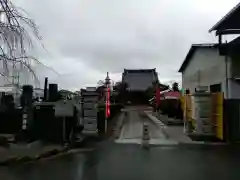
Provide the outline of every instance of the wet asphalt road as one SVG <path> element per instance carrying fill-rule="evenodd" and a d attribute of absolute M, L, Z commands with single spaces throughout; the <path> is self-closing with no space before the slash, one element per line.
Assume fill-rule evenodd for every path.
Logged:
<path fill-rule="evenodd" d="M 0 167 L 0 177 L 4 180 L 54 180 L 52 179 L 62 180 L 145 180 L 215 180 L 213 179 L 239 180 L 240 176 L 240 148 L 235 147 L 223 146 L 191 145 L 166 145 L 151 146 L 150 149 L 144 149 L 138 144 L 118 143 L 108 140 L 97 145 L 96 149 L 90 152 L 69 155 L 50 160 L 29 164 L 22 165 L 11 167 Z M 141 130 L 134 130 L 141 126 L 141 117 L 136 112 L 132 112 L 129 116 L 131 120 L 126 123 L 120 138 L 125 139 L 139 139 L 141 135 Z M 154 125 L 150 124 L 151 133 L 152 138 L 163 138 Z"/>
<path fill-rule="evenodd" d="M 71 155 L 52 160 L 30 164 L 22 165 L 18 167 L 1 168 L 1 179 L 8 180 L 50 180 L 54 179 L 63 180 L 123 180 L 121 179 L 138 180 L 179 180 L 177 179 L 192 180 L 235 179 L 239 179 L 240 173 L 239 169 L 240 165 L 240 149 L 226 147 L 192 146 L 181 146 L 177 145 L 173 146 L 166 146 L 152 147 L 148 150 L 142 149 L 140 145 L 123 144 L 119 144 L 111 142 L 105 142 L 94 151 L 82 154 Z"/>

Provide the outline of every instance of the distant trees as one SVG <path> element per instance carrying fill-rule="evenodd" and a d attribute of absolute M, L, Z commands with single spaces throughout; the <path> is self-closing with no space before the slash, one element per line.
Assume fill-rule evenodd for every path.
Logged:
<path fill-rule="evenodd" d="M 172 85 L 172 90 L 174 91 L 178 91 L 179 93 L 179 84 L 176 82 L 175 81 Z"/>
<path fill-rule="evenodd" d="M 116 82 L 113 88 L 114 90 L 120 93 L 121 92 L 125 92 L 127 90 L 128 86 L 129 85 L 125 82 L 119 81 L 120 82 Z"/>
<path fill-rule="evenodd" d="M 154 81 L 152 86 L 153 86 L 155 90 L 156 87 L 160 88 L 160 91 L 164 91 L 169 89 L 170 88 L 169 85 L 163 84 L 158 81 L 155 82 Z"/>
<path fill-rule="evenodd" d="M 150 99 L 155 95 L 155 87 L 153 86 L 149 86 L 151 87 L 148 87 L 145 93 L 147 98 Z"/>
<path fill-rule="evenodd" d="M 99 99 L 103 101 L 104 100 L 105 92 L 106 88 L 105 90 L 106 86 L 105 88 L 105 80 L 99 80 L 97 83 L 97 89 L 96 90 L 99 94 Z M 114 82 L 112 81 L 110 81 L 110 86 L 112 87 L 113 86 L 114 88 Z M 112 93 L 111 94 L 112 96 Z"/>
<path fill-rule="evenodd" d="M 128 84 L 124 82 L 120 81 L 115 83 L 112 81 L 111 80 L 111 85 L 112 89 L 111 94 L 111 100 L 115 102 L 124 102 L 127 98 L 127 92 Z M 98 92 L 100 96 L 98 97 L 102 100 L 104 100 L 105 92 L 106 88 L 105 90 L 105 81 L 103 80 L 99 80 L 97 84 L 98 84 L 97 88 L 97 92 Z"/>
<path fill-rule="evenodd" d="M 98 87 L 103 86 L 105 85 L 105 81 L 103 80 L 99 80 L 97 83 L 97 85 Z"/>
<path fill-rule="evenodd" d="M 129 87 L 127 83 L 125 82 L 119 81 L 118 83 L 117 81 L 113 87 L 113 91 L 116 93 L 113 95 L 117 96 L 115 98 L 116 103 L 117 102 L 125 103 L 127 100 L 128 95 L 127 88 Z"/>
<path fill-rule="evenodd" d="M 100 80 L 98 83 L 98 88 L 97 86 L 96 92 L 98 92 L 99 96 L 99 100 L 103 100 L 103 98 L 105 91 L 105 86 L 103 82 L 105 82 Z"/>
<path fill-rule="evenodd" d="M 155 96 L 156 87 L 159 87 L 160 89 L 160 91 L 168 90 L 169 88 L 169 86 L 161 83 L 158 81 L 155 82 L 154 83 L 153 81 L 152 86 L 149 87 L 146 91 L 147 96 L 149 99 L 153 97 L 154 96 Z"/>

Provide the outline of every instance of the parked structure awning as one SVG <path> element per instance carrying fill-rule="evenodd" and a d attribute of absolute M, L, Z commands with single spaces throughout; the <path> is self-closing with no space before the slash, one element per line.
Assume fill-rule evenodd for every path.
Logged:
<path fill-rule="evenodd" d="M 209 30 L 209 32 L 216 31 L 216 35 L 223 34 L 240 34 L 240 3 L 236 6 L 228 13 L 218 22 Z"/>
<path fill-rule="evenodd" d="M 220 55 L 236 55 L 238 54 L 239 56 L 240 52 L 239 53 L 240 45 L 240 37 L 237 37 L 237 38 L 228 43 L 222 44 L 220 48 Z"/>

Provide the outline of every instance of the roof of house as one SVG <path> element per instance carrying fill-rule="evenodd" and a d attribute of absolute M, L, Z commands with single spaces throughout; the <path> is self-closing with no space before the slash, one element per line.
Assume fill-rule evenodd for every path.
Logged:
<path fill-rule="evenodd" d="M 134 91 L 143 91 L 147 89 L 149 87 L 153 85 L 151 84 L 157 80 L 158 80 L 157 73 L 156 74 L 156 69 L 124 69 L 124 71 L 123 75 L 122 80 L 128 84 L 128 89 Z"/>
<path fill-rule="evenodd" d="M 216 30 L 216 31 L 230 29 L 240 29 L 240 23 L 236 23 L 239 22 L 240 16 L 240 3 L 238 4 L 231 10 L 218 22 L 208 31 L 210 32 Z"/>
<path fill-rule="evenodd" d="M 124 69 L 124 73 L 149 73 L 156 72 L 156 68 L 152 69 Z"/>
<path fill-rule="evenodd" d="M 179 70 L 177 71 L 179 72 L 183 72 L 185 70 L 189 63 L 193 55 L 196 50 L 196 49 L 203 48 L 208 48 L 206 49 L 212 48 L 216 48 L 218 47 L 217 44 L 193 44 L 187 54 L 187 55 L 184 60 Z"/>

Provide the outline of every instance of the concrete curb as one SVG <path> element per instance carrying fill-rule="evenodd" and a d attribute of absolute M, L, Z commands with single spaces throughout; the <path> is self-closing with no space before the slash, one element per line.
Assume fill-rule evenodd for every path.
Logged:
<path fill-rule="evenodd" d="M 169 143 L 171 144 L 150 144 L 150 147 L 172 147 L 189 148 L 195 148 L 199 149 L 200 148 L 204 148 L 219 147 L 219 148 L 224 147 L 230 147 L 233 145 L 226 143 L 206 143 L 200 142 L 202 143 L 198 142 L 200 143 L 192 142 L 178 142 L 174 144 Z"/>
<path fill-rule="evenodd" d="M 50 160 L 64 156 L 73 154 L 83 152 L 89 152 L 94 150 L 92 149 L 88 148 L 90 149 L 72 149 L 67 151 L 61 152 L 58 153 L 58 154 L 50 156 L 51 157 L 47 157 L 38 159 L 25 162 L 26 163 L 31 163 L 45 161 Z"/>
<path fill-rule="evenodd" d="M 176 144 L 181 145 L 185 146 L 183 145 L 200 146 L 230 146 L 231 144 L 223 142 L 215 142 L 199 141 L 183 142 L 181 142 L 181 141 Z M 150 114 L 150 112 L 145 112 L 148 117 L 156 124 L 157 124 L 156 121 L 160 121 L 163 125 L 160 127 L 167 139 L 169 139 L 169 135 L 168 134 L 165 130 L 166 127 L 168 127 L 168 125 L 165 125 L 161 120 L 154 116 L 155 115 Z M 164 128 L 161 128 L 162 127 Z"/>
<path fill-rule="evenodd" d="M 163 136 L 164 135 L 166 139 L 169 139 L 169 136 L 165 130 L 166 126 L 164 123 L 161 123 L 163 122 L 148 112 L 146 111 L 144 111 L 144 112 L 151 121 L 156 124 L 157 127 L 158 125 L 159 129 L 163 132 Z"/>
<path fill-rule="evenodd" d="M 118 120 L 118 121 L 115 134 L 114 137 L 115 135 L 115 139 L 118 139 L 120 136 L 121 131 L 124 124 L 124 120 L 126 117 L 126 116 L 125 112 L 122 112 L 119 117 Z"/>
<path fill-rule="evenodd" d="M 84 152 L 89 152 L 94 150 L 90 148 L 88 149 L 73 149 L 68 151 L 62 152 L 50 157 L 46 158 L 39 159 L 42 160 L 48 160 L 56 158 L 63 156 L 77 153 Z"/>
<path fill-rule="evenodd" d="M 34 157 L 24 156 L 20 156 L 12 157 L 8 159 L 1 162 L 0 161 L 0 166 L 4 166 L 13 165 L 24 163 L 35 161 L 42 159 L 44 159 L 55 156 L 60 153 L 66 152 L 70 149 L 67 147 L 60 150 L 58 149 L 53 149 L 38 155 Z"/>
<path fill-rule="evenodd" d="M 167 126 L 183 126 L 184 122 L 183 124 L 183 120 L 175 118 L 168 117 L 167 115 L 165 115 L 159 114 L 154 116 Z"/>
<path fill-rule="evenodd" d="M 201 147 L 205 147 L 210 146 L 208 147 L 216 146 L 220 147 L 221 146 L 230 146 L 232 145 L 228 143 L 224 143 L 220 142 L 222 143 L 216 142 L 208 142 L 198 141 L 200 142 L 196 141 L 192 141 L 194 142 L 179 142 L 178 145 L 187 146 L 191 146 L 195 147 L 199 146 Z"/>

